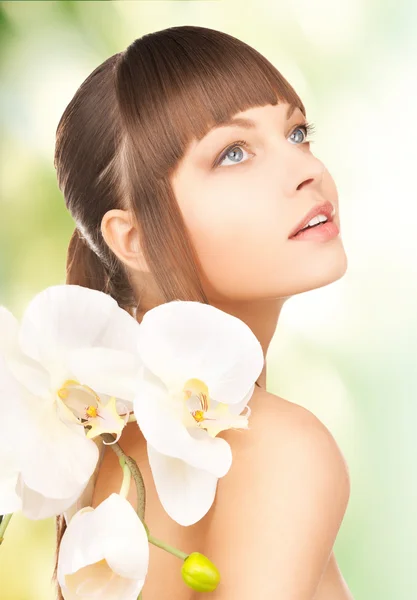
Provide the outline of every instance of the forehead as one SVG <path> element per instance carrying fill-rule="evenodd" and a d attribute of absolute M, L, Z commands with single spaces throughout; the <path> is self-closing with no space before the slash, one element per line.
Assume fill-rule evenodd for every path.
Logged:
<path fill-rule="evenodd" d="M 283 123 L 291 118 L 294 113 L 304 116 L 300 108 L 295 105 L 286 102 L 282 102 L 275 105 L 270 104 L 263 106 L 252 107 L 246 110 L 234 114 L 232 117 L 219 122 L 211 126 L 205 134 L 192 140 L 189 147 L 190 151 L 202 144 L 204 140 L 216 137 L 216 132 L 223 131 L 228 128 L 241 127 L 248 129 L 255 129 L 263 123 L 279 122 Z"/>
<path fill-rule="evenodd" d="M 212 131 L 223 127 L 239 125 L 247 126 L 249 128 L 257 126 L 257 119 L 273 117 L 276 115 L 288 120 L 296 110 L 301 112 L 297 106 L 287 103 L 280 103 L 275 105 L 270 105 L 270 104 L 260 107 L 252 107 L 244 111 L 238 112 L 229 119 L 220 122 L 212 126 L 208 132 L 203 136 L 197 139 L 199 140 Z"/>

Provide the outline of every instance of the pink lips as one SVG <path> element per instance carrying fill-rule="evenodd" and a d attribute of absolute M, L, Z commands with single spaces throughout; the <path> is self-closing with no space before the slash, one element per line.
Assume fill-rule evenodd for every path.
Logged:
<path fill-rule="evenodd" d="M 326 216 L 328 220 L 328 223 L 332 222 L 335 212 L 333 205 L 328 201 L 327 201 L 313 207 L 304 217 L 300 223 L 294 228 L 289 237 L 291 238 L 295 236 L 304 226 L 306 226 L 311 219 L 321 214 Z"/>
<path fill-rule="evenodd" d="M 335 237 L 339 235 L 339 229 L 337 225 L 334 221 L 329 222 L 325 222 L 320 225 L 306 229 L 301 231 L 291 238 L 295 240 L 326 241 Z"/>

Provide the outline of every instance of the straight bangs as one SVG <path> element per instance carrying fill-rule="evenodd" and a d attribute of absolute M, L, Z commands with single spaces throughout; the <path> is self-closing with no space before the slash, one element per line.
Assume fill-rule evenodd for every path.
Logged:
<path fill-rule="evenodd" d="M 124 52 L 119 66 L 117 88 L 124 98 L 129 97 L 130 109 L 124 115 L 130 119 L 125 123 L 136 161 L 146 155 L 146 168 L 152 168 L 155 179 L 164 178 L 175 169 L 193 139 L 201 139 L 211 128 L 229 119 L 237 113 L 253 107 L 286 103 L 299 108 L 305 116 L 305 107 L 293 88 L 273 65 L 252 47 L 228 34 L 207 28 L 191 26 L 179 26 L 148 34 L 134 41 Z"/>
<path fill-rule="evenodd" d="M 304 106 L 292 87 L 272 64 L 252 47 L 228 34 L 207 28 L 192 26 L 178 26 L 147 34 L 136 40 L 120 53 L 114 72 L 114 85 L 119 111 L 115 132 L 118 139 L 118 151 L 114 165 L 118 167 L 119 195 L 132 211 L 140 236 L 143 255 L 161 291 L 162 301 L 189 299 L 209 303 L 206 293 L 208 283 L 171 185 L 171 177 L 192 141 L 201 138 L 214 126 L 249 108 L 282 102 L 299 108 L 305 116 Z"/>

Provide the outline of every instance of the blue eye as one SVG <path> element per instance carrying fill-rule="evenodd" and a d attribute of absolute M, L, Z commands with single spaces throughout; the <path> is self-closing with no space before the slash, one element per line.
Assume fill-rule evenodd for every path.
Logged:
<path fill-rule="evenodd" d="M 235 142 L 230 146 L 220 155 L 219 159 L 215 162 L 214 167 L 222 165 L 222 164 L 226 158 L 228 158 L 229 153 L 230 153 L 237 148 L 241 148 L 242 147 L 246 149 L 248 148 L 248 144 L 245 140 L 241 140 Z M 242 152 L 241 151 L 237 153 L 238 157 L 241 156 Z M 232 158 L 232 163 L 237 164 L 235 160 L 233 159 Z"/>
<path fill-rule="evenodd" d="M 226 148 L 216 160 L 212 166 L 213 169 L 219 166 L 223 166 L 224 161 L 232 151 L 234 151 L 239 148 L 243 148 L 248 151 L 249 146 L 246 140 L 239 140 L 241 141 L 236 141 L 231 145 Z M 313 133 L 315 129 L 315 127 L 312 123 L 308 122 L 304 122 L 304 123 L 295 127 L 290 137 L 294 135 L 298 130 L 304 130 L 304 137 L 300 141 L 300 143 L 309 143 L 311 140 L 304 140 Z M 239 161 L 239 157 L 242 157 L 242 152 L 238 150 L 237 154 L 235 151 L 233 157 L 231 160 L 231 164 L 241 164 L 242 161 Z"/>
<path fill-rule="evenodd" d="M 297 131 L 301 130 L 302 128 L 305 132 L 305 137 L 309 137 L 314 131 L 315 127 L 312 123 L 306 122 L 301 125 L 296 126 L 296 127 L 290 137 Z M 310 140 L 309 139 L 308 142 L 304 142 L 308 144 Z M 303 143 L 303 141 L 300 142 Z"/>

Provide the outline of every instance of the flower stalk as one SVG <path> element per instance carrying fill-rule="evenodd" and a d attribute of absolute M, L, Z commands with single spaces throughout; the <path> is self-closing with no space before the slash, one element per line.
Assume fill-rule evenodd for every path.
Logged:
<path fill-rule="evenodd" d="M 183 560 L 185 560 L 189 555 L 174 547 L 152 536 L 144 520 L 146 497 L 145 487 L 141 473 L 134 459 L 126 455 L 118 443 L 112 443 L 115 439 L 110 433 L 103 433 L 101 436 L 115 452 L 119 459 L 120 464 L 124 472 L 124 476 L 121 489 L 119 494 L 126 498 L 130 486 L 131 476 L 134 478 L 137 491 L 137 513 L 143 524 L 147 533 L 149 542 Z M 129 470 L 129 476 L 127 473 Z"/>
<path fill-rule="evenodd" d="M 148 530 L 144 521 L 146 498 L 146 492 L 142 476 L 135 460 L 125 454 L 118 443 L 114 443 L 115 437 L 108 433 L 104 433 L 100 435 L 109 445 L 117 455 L 119 459 L 123 459 L 135 481 L 137 493 L 137 513 L 139 517 L 144 525 L 146 530 Z"/>
<path fill-rule="evenodd" d="M 119 495 L 126 499 L 128 495 L 130 489 L 131 481 L 131 472 L 129 467 L 126 463 L 125 458 L 121 456 L 119 460 L 120 465 L 123 471 L 123 478 L 122 485 L 120 489 Z"/>
<path fill-rule="evenodd" d="M 185 560 L 189 555 L 176 548 L 171 546 L 164 542 L 155 538 L 151 535 L 149 533 L 148 538 L 149 542 L 158 547 L 170 553 L 183 560 Z"/>

